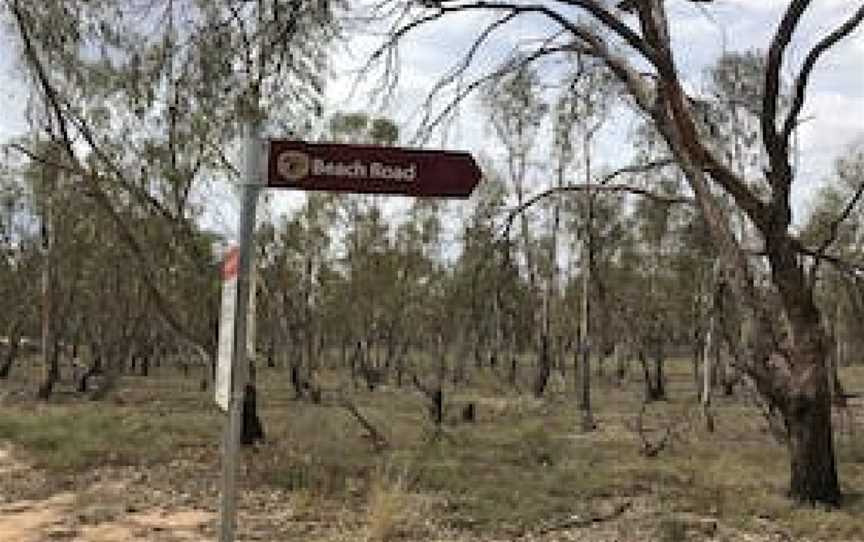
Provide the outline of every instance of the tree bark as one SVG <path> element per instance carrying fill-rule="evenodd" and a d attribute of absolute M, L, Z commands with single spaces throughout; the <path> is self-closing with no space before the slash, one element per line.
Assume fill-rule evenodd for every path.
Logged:
<path fill-rule="evenodd" d="M 841 497 L 835 461 L 831 419 L 831 407 L 828 391 L 823 384 L 827 379 L 823 371 L 813 371 L 814 375 L 805 384 L 806 389 L 799 392 L 790 400 L 788 409 L 784 416 L 789 434 L 790 472 L 790 496 L 797 501 L 810 504 L 818 503 L 839 504 Z"/>

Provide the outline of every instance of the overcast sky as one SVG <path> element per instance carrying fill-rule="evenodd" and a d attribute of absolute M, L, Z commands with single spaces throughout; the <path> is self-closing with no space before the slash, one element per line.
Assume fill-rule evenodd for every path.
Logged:
<path fill-rule="evenodd" d="M 793 195 L 799 216 L 806 210 L 813 188 L 830 174 L 834 162 L 851 143 L 864 137 L 864 30 L 859 29 L 823 57 L 813 74 L 808 99 L 801 118 L 813 118 L 800 127 L 801 175 Z M 691 88 L 699 88 L 699 77 L 723 51 L 765 50 L 788 0 L 716 0 L 703 9 L 682 0 L 668 0 L 676 55 Z M 400 86 L 387 114 L 402 125 L 403 134 L 410 133 L 417 120 L 421 101 L 439 78 L 459 57 L 488 16 L 477 15 L 452 18 L 410 36 L 402 48 Z M 833 28 L 861 3 L 855 0 L 818 0 L 808 12 L 792 42 L 784 72 L 792 75 L 818 36 Z M 0 49 L 0 141 L 25 131 L 23 115 L 26 96 L 13 62 L 14 49 L 8 41 L 1 41 Z M 349 71 L 361 63 L 377 38 L 367 36 L 355 39 L 350 46 L 334 56 L 333 66 L 336 76 L 328 85 L 328 104 L 332 109 L 367 110 L 368 98 L 361 90 L 348 99 Z M 495 155 L 495 148 L 475 101 L 470 100 L 461 108 L 459 118 L 446 138 L 434 140 L 430 143 Z M 524 18 L 497 35 L 479 58 L 476 74 L 492 66 L 502 52 L 517 42 L 545 35 L 549 30 L 547 23 L 538 18 Z M 625 130 L 612 124 L 597 159 L 610 167 L 627 154 L 629 143 L 621 137 Z"/>

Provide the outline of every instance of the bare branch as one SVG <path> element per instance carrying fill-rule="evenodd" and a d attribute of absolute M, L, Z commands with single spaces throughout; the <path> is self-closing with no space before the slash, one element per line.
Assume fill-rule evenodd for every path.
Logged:
<path fill-rule="evenodd" d="M 117 233 L 141 264 L 143 283 L 152 296 L 154 304 L 172 329 L 180 335 L 198 344 L 206 344 L 182 324 L 165 297 L 156 285 L 155 272 L 143 248 L 133 234 L 130 228 L 114 207 L 108 196 L 99 185 L 97 175 L 81 175 L 88 183 L 92 190 L 90 195 L 107 214 L 117 228 Z M 24 47 L 26 56 L 32 67 L 61 133 L 61 140 L 67 155 L 73 164 L 79 164 L 63 110 L 58 94 L 48 78 L 46 69 L 33 46 L 30 30 L 18 2 L 13 2 L 12 10 Z"/>
<path fill-rule="evenodd" d="M 601 6 L 594 0 L 559 0 L 560 2 L 581 7 L 587 11 L 605 26 L 614 32 L 640 53 L 653 65 L 657 68 L 659 63 L 656 50 L 641 37 L 634 32 L 619 18 Z"/>
<path fill-rule="evenodd" d="M 766 69 L 766 76 L 762 101 L 761 128 L 762 134 L 769 156 L 772 169 L 776 171 L 786 160 L 784 144 L 777 133 L 776 119 L 780 85 L 780 73 L 782 66 L 784 53 L 799 22 L 804 13 L 811 3 L 811 0 L 793 0 L 788 7 L 772 40 L 769 50 Z"/>
<path fill-rule="evenodd" d="M 381 452 L 385 450 L 389 447 L 388 439 L 364 416 L 360 412 L 356 405 L 352 401 L 346 397 L 342 397 L 339 402 L 342 407 L 355 418 L 360 425 L 366 430 L 373 446 L 376 452 Z"/>
<path fill-rule="evenodd" d="M 516 17 L 517 13 L 511 12 L 490 24 L 479 34 L 470 47 L 468 51 L 458 63 L 451 69 L 449 73 L 442 78 L 434 85 L 432 91 L 428 94 L 432 95 L 438 92 L 443 88 L 453 82 L 469 68 L 480 48 L 494 31 L 504 26 Z"/>
<path fill-rule="evenodd" d="M 632 506 L 632 501 L 626 501 L 617 505 L 613 510 L 606 514 L 600 515 L 594 515 L 586 517 L 572 516 L 544 526 L 533 531 L 526 531 L 517 538 L 524 538 L 530 535 L 544 535 L 552 533 L 556 531 L 589 527 L 597 524 L 616 519 L 629 510 Z"/>
<path fill-rule="evenodd" d="M 809 77 L 819 57 L 839 41 L 847 36 L 858 27 L 864 18 L 864 4 L 855 13 L 840 26 L 831 33 L 818 42 L 808 54 L 804 62 L 800 73 L 795 83 L 794 97 L 791 110 L 788 114 L 784 124 L 782 136 L 783 147 L 788 148 L 791 135 L 797 124 L 797 119 L 804 104 Z"/>
<path fill-rule="evenodd" d="M 662 55 L 656 65 L 662 76 L 657 85 L 656 103 L 645 103 L 647 99 L 638 100 L 638 95 L 634 93 L 634 84 L 629 83 L 628 74 L 617 71 L 614 66 L 609 65 L 619 76 L 623 78 L 645 112 L 652 116 L 669 142 L 673 137 L 669 129 L 671 124 L 680 135 L 677 139 L 694 161 L 696 167 L 705 172 L 727 192 L 758 227 L 765 228 L 765 205 L 742 180 L 736 175 L 703 144 L 688 105 L 691 101 L 682 88 L 674 63 L 673 55 L 668 49 L 668 30 L 664 12 L 660 4 L 646 3 L 637 4 L 645 35 L 649 38 L 649 44 Z"/>
<path fill-rule="evenodd" d="M 656 53 L 644 39 L 637 34 L 618 17 L 602 6 L 595 0 L 558 0 L 558 2 L 583 9 L 607 28 L 620 37 L 644 57 L 651 65 L 658 66 L 658 58 Z M 512 2 L 502 2 L 480 1 L 468 4 L 448 5 L 446 1 L 433 2 L 441 13 L 474 10 L 499 10 L 510 11 L 514 13 L 536 13 L 541 14 L 555 21 L 563 28 L 575 35 L 580 35 L 580 28 L 558 11 L 545 5 L 535 4 L 523 5 Z"/>
<path fill-rule="evenodd" d="M 829 226 L 829 235 L 818 248 L 816 257 L 817 267 L 821 255 L 835 242 L 839 233 L 839 227 L 848 217 L 859 202 L 864 194 L 864 182 L 859 184 L 855 193 L 841 213 L 832 222 Z"/>
<path fill-rule="evenodd" d="M 420 124 L 421 132 L 416 139 L 421 140 L 428 135 L 432 128 L 436 127 L 454 111 L 464 100 L 485 83 L 499 78 L 505 75 L 541 58 L 557 54 L 573 52 L 579 47 L 575 44 L 568 44 L 555 47 L 538 49 L 517 63 L 508 63 L 497 70 L 478 78 L 462 88 L 438 114 L 432 117 L 431 112 L 431 101 L 435 99 L 433 95 L 426 98 L 426 112 Z"/>
<path fill-rule="evenodd" d="M 618 169 L 606 175 L 596 184 L 569 184 L 552 187 L 529 198 L 510 212 L 506 220 L 502 235 L 504 239 L 509 239 L 511 229 L 516 217 L 532 206 L 546 198 L 568 192 L 589 192 L 628 193 L 648 198 L 661 203 L 695 205 L 695 201 L 688 197 L 681 197 L 659 194 L 643 188 L 630 185 L 616 184 L 608 184 L 614 179 L 624 174 L 645 172 L 674 164 L 674 159 L 666 158 L 644 164 L 633 164 Z"/>

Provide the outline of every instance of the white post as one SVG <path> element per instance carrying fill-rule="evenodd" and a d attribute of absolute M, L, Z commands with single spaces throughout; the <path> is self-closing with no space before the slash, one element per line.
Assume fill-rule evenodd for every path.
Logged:
<path fill-rule="evenodd" d="M 232 390 L 229 408 L 223 434 L 222 483 L 220 505 L 220 542 L 233 542 L 236 524 L 236 482 L 239 460 L 240 437 L 243 420 L 243 402 L 248 370 L 247 327 L 250 300 L 250 272 L 254 257 L 254 230 L 257 199 L 261 188 L 260 151 L 257 120 L 245 123 L 245 173 L 242 186 L 239 234 L 239 261 L 234 322 L 234 346 L 232 354 Z"/>

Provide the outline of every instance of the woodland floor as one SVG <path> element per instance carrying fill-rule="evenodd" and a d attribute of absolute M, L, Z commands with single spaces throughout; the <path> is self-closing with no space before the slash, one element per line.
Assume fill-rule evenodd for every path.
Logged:
<path fill-rule="evenodd" d="M 793 506 L 784 496 L 788 466 L 784 448 L 773 441 L 757 408 L 744 396 L 716 398 L 716 433 L 704 431 L 687 363 L 669 364 L 668 401 L 649 404 L 643 421 L 649 438 L 658 439 L 667 426 L 676 428 L 672 443 L 652 459 L 639 455 L 641 441 L 634 428 L 641 401 L 641 382 L 634 371 L 623 387 L 598 377 L 594 393 L 598 430 L 586 436 L 578 432 L 578 414 L 572 394 L 560 381 L 543 401 L 512 391 L 496 377 L 474 375 L 472 385 L 445 392 L 454 419 L 460 403 L 475 401 L 479 416 L 476 424 L 446 423 L 444 435 L 434 440 L 421 395 L 407 387 L 351 392 L 359 410 L 389 438 L 390 451 L 375 453 L 359 424 L 342 408 L 292 400 L 285 370 L 259 370 L 261 412 L 268 441 L 243 455 L 237 541 L 360 541 L 365 540 L 670 542 L 700 540 L 751 541 L 863 541 L 864 530 L 864 409 L 859 402 L 851 408 L 852 421 L 839 412 L 836 445 L 845 503 L 834 511 Z M 28 367 L 17 366 L 12 380 L 0 384 L 0 542 L 87 541 L 211 541 L 217 539 L 220 418 L 208 392 L 200 391 L 196 380 L 158 369 L 149 377 L 125 377 L 120 388 L 104 402 L 91 402 L 73 395 L 65 383 L 49 404 L 33 402 Z M 849 390 L 864 390 L 864 366 L 843 370 L 843 380 Z"/>

